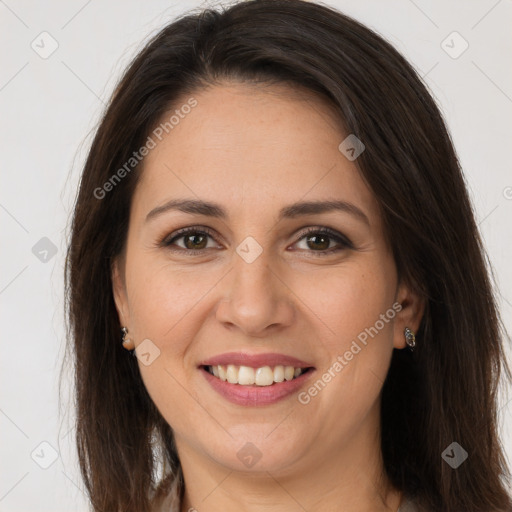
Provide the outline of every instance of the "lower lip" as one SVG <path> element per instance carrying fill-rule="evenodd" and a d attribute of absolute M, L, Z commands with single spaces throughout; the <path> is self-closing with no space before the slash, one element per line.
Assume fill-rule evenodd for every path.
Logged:
<path fill-rule="evenodd" d="M 203 367 L 199 369 L 204 375 L 206 379 L 215 391 L 234 404 L 246 406 L 256 406 L 273 404 L 283 399 L 288 397 L 299 390 L 316 370 L 312 369 L 289 381 L 284 381 L 280 383 L 275 383 L 269 386 L 245 385 L 233 384 L 222 380 L 212 375 Z"/>

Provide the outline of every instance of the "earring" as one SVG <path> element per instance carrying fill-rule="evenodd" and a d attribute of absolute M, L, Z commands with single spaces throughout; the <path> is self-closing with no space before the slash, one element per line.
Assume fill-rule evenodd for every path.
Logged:
<path fill-rule="evenodd" d="M 413 351 L 416 344 L 416 341 L 415 334 L 412 330 L 407 327 L 406 327 L 404 331 L 406 342 L 412 352 Z"/>
<path fill-rule="evenodd" d="M 122 341 L 123 347 L 127 349 L 128 350 L 133 350 L 134 346 L 133 348 L 132 342 L 133 343 L 131 339 L 126 337 L 128 330 L 126 327 L 122 327 L 121 331 L 122 333 Z"/>

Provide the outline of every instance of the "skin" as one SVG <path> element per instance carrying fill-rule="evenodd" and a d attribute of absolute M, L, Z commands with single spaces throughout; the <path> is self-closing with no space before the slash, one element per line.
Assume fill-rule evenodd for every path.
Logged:
<path fill-rule="evenodd" d="M 187 487 L 182 512 L 193 507 L 199 511 L 312 511 L 338 510 L 341 503 L 345 512 L 397 511 L 402 496 L 383 475 L 379 425 L 381 391 L 394 348 L 405 348 L 404 326 L 417 329 L 424 309 L 421 300 L 403 283 L 398 282 L 396 266 L 384 234 L 377 202 L 355 167 L 337 148 L 346 137 L 328 105 L 311 93 L 283 85 L 267 86 L 225 82 L 193 94 L 199 104 L 146 156 L 141 180 L 133 197 L 126 248 L 114 264 L 112 274 L 115 299 L 121 325 L 127 326 L 135 347 L 148 338 L 161 352 L 148 367 L 139 361 L 141 376 L 153 401 L 173 429 Z M 272 405 L 248 407 L 232 404 L 212 389 L 197 366 L 208 357 L 230 351 L 279 352 L 310 362 L 316 369 L 305 390 L 348 350 L 360 332 L 371 326 L 397 301 L 403 307 L 306 406 L 298 402 L 296 394 Z M 364 212 L 369 224 L 348 212 L 335 211 L 276 221 L 279 209 L 297 201 L 346 200 Z M 148 212 L 176 197 L 218 202 L 229 213 L 227 220 L 170 210 L 145 222 Z M 190 237 L 175 239 L 173 246 L 179 253 L 159 244 L 160 240 L 188 226 L 209 227 L 215 234 L 201 241 Z M 303 228 L 328 226 L 352 241 L 354 248 L 341 247 L 335 238 L 309 239 L 302 234 Z M 264 251 L 249 264 L 235 250 L 247 236 L 252 236 Z M 262 458 L 249 469 L 236 456 L 247 442 L 255 444 Z M 339 251 L 319 256 L 323 249 L 340 247 Z"/>

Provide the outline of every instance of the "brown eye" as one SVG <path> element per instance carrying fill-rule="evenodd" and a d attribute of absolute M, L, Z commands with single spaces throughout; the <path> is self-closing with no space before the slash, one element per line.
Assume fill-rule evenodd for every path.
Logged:
<path fill-rule="evenodd" d="M 305 251 L 315 253 L 320 256 L 341 251 L 345 249 L 353 249 L 354 247 L 351 241 L 342 234 L 328 228 L 313 228 L 303 233 L 298 243 L 304 240 L 305 242 L 305 246 L 298 248 Z M 335 242 L 334 247 L 331 246 L 331 242 Z"/>
<path fill-rule="evenodd" d="M 313 249 L 318 249 L 322 251 L 328 249 L 330 244 L 330 237 L 320 234 L 310 235 L 306 237 L 308 246 Z"/>
<path fill-rule="evenodd" d="M 201 252 L 211 247 L 216 247 L 216 245 L 208 247 L 209 238 L 213 240 L 213 235 L 205 228 L 197 229 L 199 228 L 185 228 L 172 234 L 161 242 L 160 245 L 174 251 L 189 252 Z"/>
<path fill-rule="evenodd" d="M 207 239 L 207 235 L 199 234 L 188 234 L 181 237 L 185 242 L 183 243 L 187 249 L 202 249 L 206 248 Z"/>

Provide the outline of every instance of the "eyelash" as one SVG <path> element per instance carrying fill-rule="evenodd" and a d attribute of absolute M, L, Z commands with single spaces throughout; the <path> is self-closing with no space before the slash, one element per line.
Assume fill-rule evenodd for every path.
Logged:
<path fill-rule="evenodd" d="M 189 234 L 207 235 L 216 240 L 213 231 L 208 228 L 201 226 L 194 227 L 183 228 L 170 235 L 161 240 L 158 245 L 164 247 L 173 252 L 186 253 L 191 256 L 204 254 L 205 249 L 190 249 L 183 248 L 175 249 L 170 246 L 177 240 Z M 300 233 L 299 241 L 311 234 L 320 235 L 325 235 L 337 242 L 342 247 L 328 249 L 321 251 L 307 250 L 319 256 L 326 256 L 345 249 L 354 249 L 352 242 L 347 238 L 339 233 L 327 227 L 318 228 L 312 227 Z"/>

